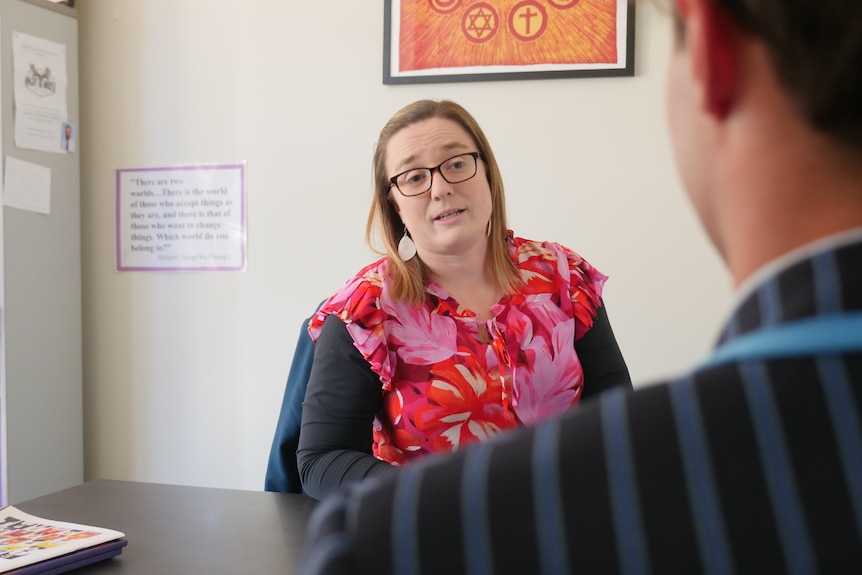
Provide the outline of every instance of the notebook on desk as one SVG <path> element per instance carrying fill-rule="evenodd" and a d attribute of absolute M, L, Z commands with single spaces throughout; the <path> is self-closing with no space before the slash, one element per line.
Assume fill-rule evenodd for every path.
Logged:
<path fill-rule="evenodd" d="M 0 573 L 7 575 L 55 575 L 119 555 L 128 542 L 122 532 L 94 526 L 58 521 L 30 515 L 10 506 L 0 510 Z"/>
<path fill-rule="evenodd" d="M 128 542 L 126 539 L 118 539 L 49 559 L 5 572 L 4 575 L 56 575 L 119 555 Z"/>

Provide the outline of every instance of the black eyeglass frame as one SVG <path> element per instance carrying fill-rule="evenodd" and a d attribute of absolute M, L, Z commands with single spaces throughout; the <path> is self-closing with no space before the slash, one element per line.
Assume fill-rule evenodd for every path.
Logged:
<path fill-rule="evenodd" d="M 474 151 L 473 152 L 461 153 L 448 158 L 436 166 L 427 168 L 417 167 L 406 170 L 394 176 L 389 179 L 390 189 L 394 186 L 403 197 L 418 197 L 428 192 L 431 188 L 433 184 L 433 179 L 435 170 L 447 183 L 454 184 L 461 183 L 469 180 L 476 176 L 478 172 L 478 160 L 482 158 L 481 152 Z M 416 194 L 409 195 L 404 193 L 398 185 L 396 180 L 401 176 L 407 173 L 416 170 L 428 170 L 430 175 L 428 188 L 425 190 Z M 461 156 L 471 156 L 474 160 L 474 173 L 465 179 L 455 181 L 451 181 L 445 176 L 440 168 L 448 162 Z"/>

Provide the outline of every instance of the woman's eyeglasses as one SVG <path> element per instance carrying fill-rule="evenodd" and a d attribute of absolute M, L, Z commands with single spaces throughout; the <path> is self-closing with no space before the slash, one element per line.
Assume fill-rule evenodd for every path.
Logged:
<path fill-rule="evenodd" d="M 451 184 L 461 183 L 474 177 L 477 172 L 477 161 L 480 156 L 480 152 L 472 152 L 457 155 L 445 160 L 435 167 L 425 168 L 413 168 L 390 178 L 390 189 L 393 184 L 404 197 L 411 197 L 423 194 L 431 189 L 434 171 L 437 171 L 445 181 Z"/>

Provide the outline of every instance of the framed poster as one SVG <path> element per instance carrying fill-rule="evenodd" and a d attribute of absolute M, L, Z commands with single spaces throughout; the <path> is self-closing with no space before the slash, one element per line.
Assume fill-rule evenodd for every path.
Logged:
<path fill-rule="evenodd" d="M 634 76 L 634 40 L 635 0 L 384 0 L 384 41 L 383 84 L 398 84 L 591 77 Z"/>
<path fill-rule="evenodd" d="M 116 246 L 117 270 L 122 272 L 137 271 L 176 272 L 203 271 L 246 271 L 246 200 L 245 179 L 246 163 L 233 164 L 197 164 L 193 165 L 121 169 L 116 170 Z"/>

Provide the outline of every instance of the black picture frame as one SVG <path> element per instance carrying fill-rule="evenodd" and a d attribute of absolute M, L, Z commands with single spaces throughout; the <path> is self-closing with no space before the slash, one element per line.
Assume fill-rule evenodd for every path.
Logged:
<path fill-rule="evenodd" d="M 412 70 L 404 72 L 396 70 L 402 35 L 400 24 L 401 7 L 410 2 L 425 2 L 439 13 L 441 5 L 448 12 L 448 16 L 462 16 L 461 27 L 466 36 L 465 18 L 473 18 L 469 10 L 485 10 L 489 12 L 502 5 L 511 5 L 513 0 L 384 0 L 383 85 L 408 84 L 551 79 L 560 78 L 585 78 L 634 76 L 635 58 L 635 0 L 616 0 L 616 25 L 617 61 L 605 64 L 588 63 L 550 64 L 503 66 L 472 66 L 468 68 L 434 68 Z M 508 22 L 507 33 L 517 36 L 512 23 L 517 9 L 544 7 L 546 22 L 548 10 L 577 8 L 581 0 L 522 0 L 509 8 L 504 16 Z M 492 23 L 496 14 L 496 30 L 502 29 L 503 19 L 498 12 L 485 18 Z M 427 33 L 427 25 L 422 32 Z"/>

